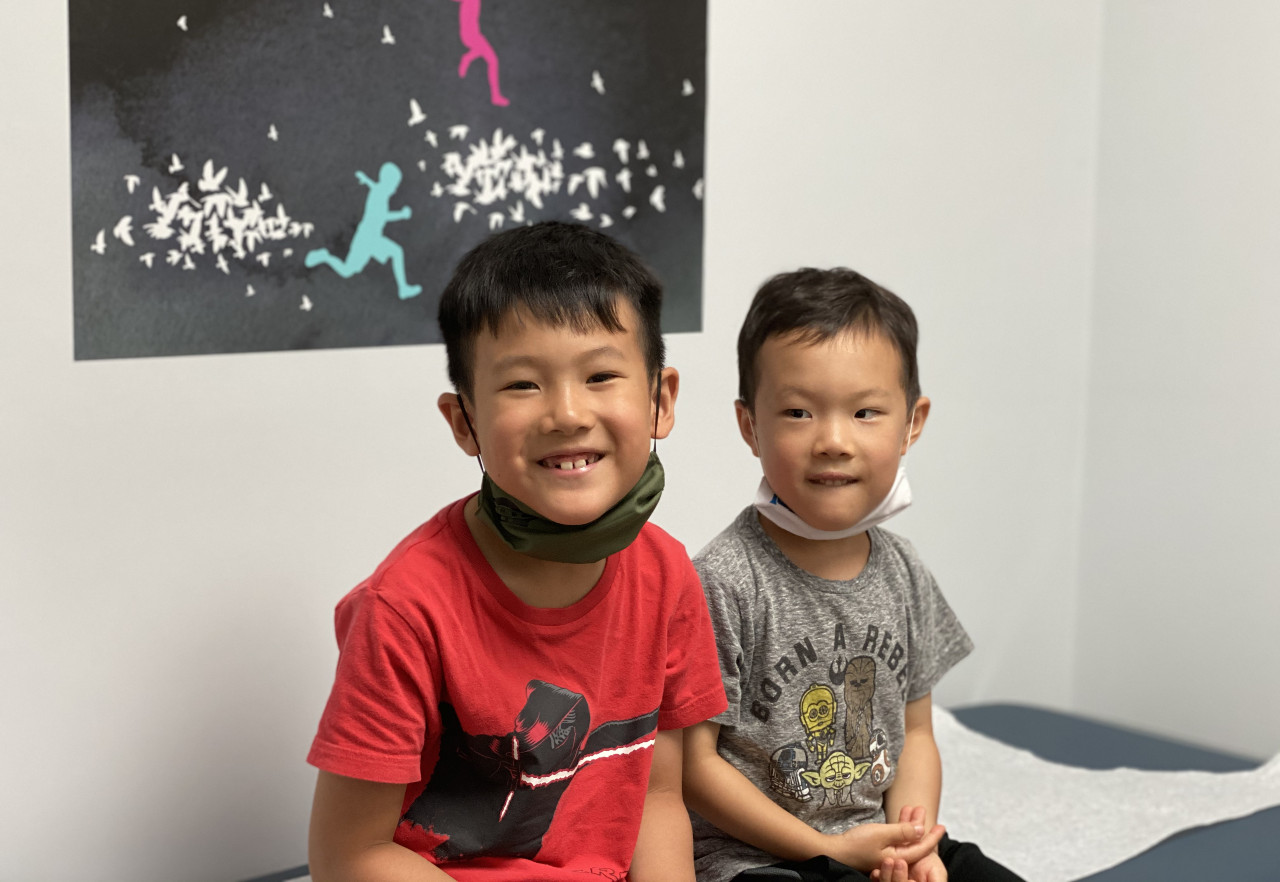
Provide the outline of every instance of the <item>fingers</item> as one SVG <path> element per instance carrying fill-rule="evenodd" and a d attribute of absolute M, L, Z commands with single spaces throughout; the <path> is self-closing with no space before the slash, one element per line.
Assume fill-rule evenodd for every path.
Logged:
<path fill-rule="evenodd" d="M 886 858 L 881 861 L 880 867 L 872 872 L 872 878 L 881 882 L 909 882 L 907 862 L 900 858 Z"/>
<path fill-rule="evenodd" d="M 913 864 L 925 856 L 934 852 L 945 832 L 945 828 L 941 825 L 935 825 L 932 829 L 913 841 L 908 841 L 894 849 L 895 856 Z"/>

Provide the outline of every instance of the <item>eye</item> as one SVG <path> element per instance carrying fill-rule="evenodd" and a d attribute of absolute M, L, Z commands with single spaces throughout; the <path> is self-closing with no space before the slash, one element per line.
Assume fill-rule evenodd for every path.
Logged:
<path fill-rule="evenodd" d="M 516 380 L 502 387 L 502 391 L 506 391 L 510 390 L 515 391 L 536 390 L 537 386 L 534 382 L 525 380 Z"/>
<path fill-rule="evenodd" d="M 811 415 L 805 410 L 797 408 L 791 408 L 783 411 L 783 415 L 787 417 L 787 418 L 800 420 L 808 418 Z"/>
<path fill-rule="evenodd" d="M 615 373 L 606 371 L 596 373 L 590 376 L 587 381 L 589 384 L 606 382 L 613 379 L 616 379 L 619 375 Z"/>
<path fill-rule="evenodd" d="M 878 413 L 880 412 L 870 408 L 861 408 L 855 414 L 855 418 L 862 420 L 871 419 L 880 414 Z"/>

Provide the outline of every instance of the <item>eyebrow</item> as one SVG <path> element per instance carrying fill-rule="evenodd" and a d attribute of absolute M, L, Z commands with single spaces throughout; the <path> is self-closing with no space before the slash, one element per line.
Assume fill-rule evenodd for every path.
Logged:
<path fill-rule="evenodd" d="M 496 361 L 493 365 L 494 371 L 501 371 L 519 367 L 530 367 L 537 366 L 541 360 L 533 356 L 516 354 L 504 357 Z M 581 363 L 589 362 L 598 358 L 607 357 L 621 358 L 626 356 L 621 349 L 611 345 L 604 345 L 587 351 L 581 354 L 577 361 Z"/>

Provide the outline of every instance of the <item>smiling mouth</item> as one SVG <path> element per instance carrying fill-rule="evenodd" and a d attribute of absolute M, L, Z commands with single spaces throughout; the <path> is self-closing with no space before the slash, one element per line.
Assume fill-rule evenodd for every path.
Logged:
<path fill-rule="evenodd" d="M 547 468 L 565 471 L 584 468 L 589 465 L 599 461 L 602 457 L 599 453 L 560 455 L 548 457 L 539 461 L 540 465 Z"/>
<path fill-rule="evenodd" d="M 833 478 L 829 477 L 819 477 L 810 479 L 810 483 L 828 487 L 843 487 L 857 482 L 857 479 L 848 477 Z"/>

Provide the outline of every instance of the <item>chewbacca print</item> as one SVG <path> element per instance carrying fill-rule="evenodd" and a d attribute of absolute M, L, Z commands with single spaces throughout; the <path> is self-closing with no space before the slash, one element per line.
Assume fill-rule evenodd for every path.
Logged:
<path fill-rule="evenodd" d="M 873 703 L 876 668 L 875 660 L 869 656 L 860 656 L 848 662 L 841 677 L 837 676 L 839 669 L 834 666 L 831 672 L 834 685 L 843 685 L 843 694 L 845 705 L 845 733 L 846 751 L 851 758 L 859 759 L 871 757 L 871 743 L 873 727 Z"/>

